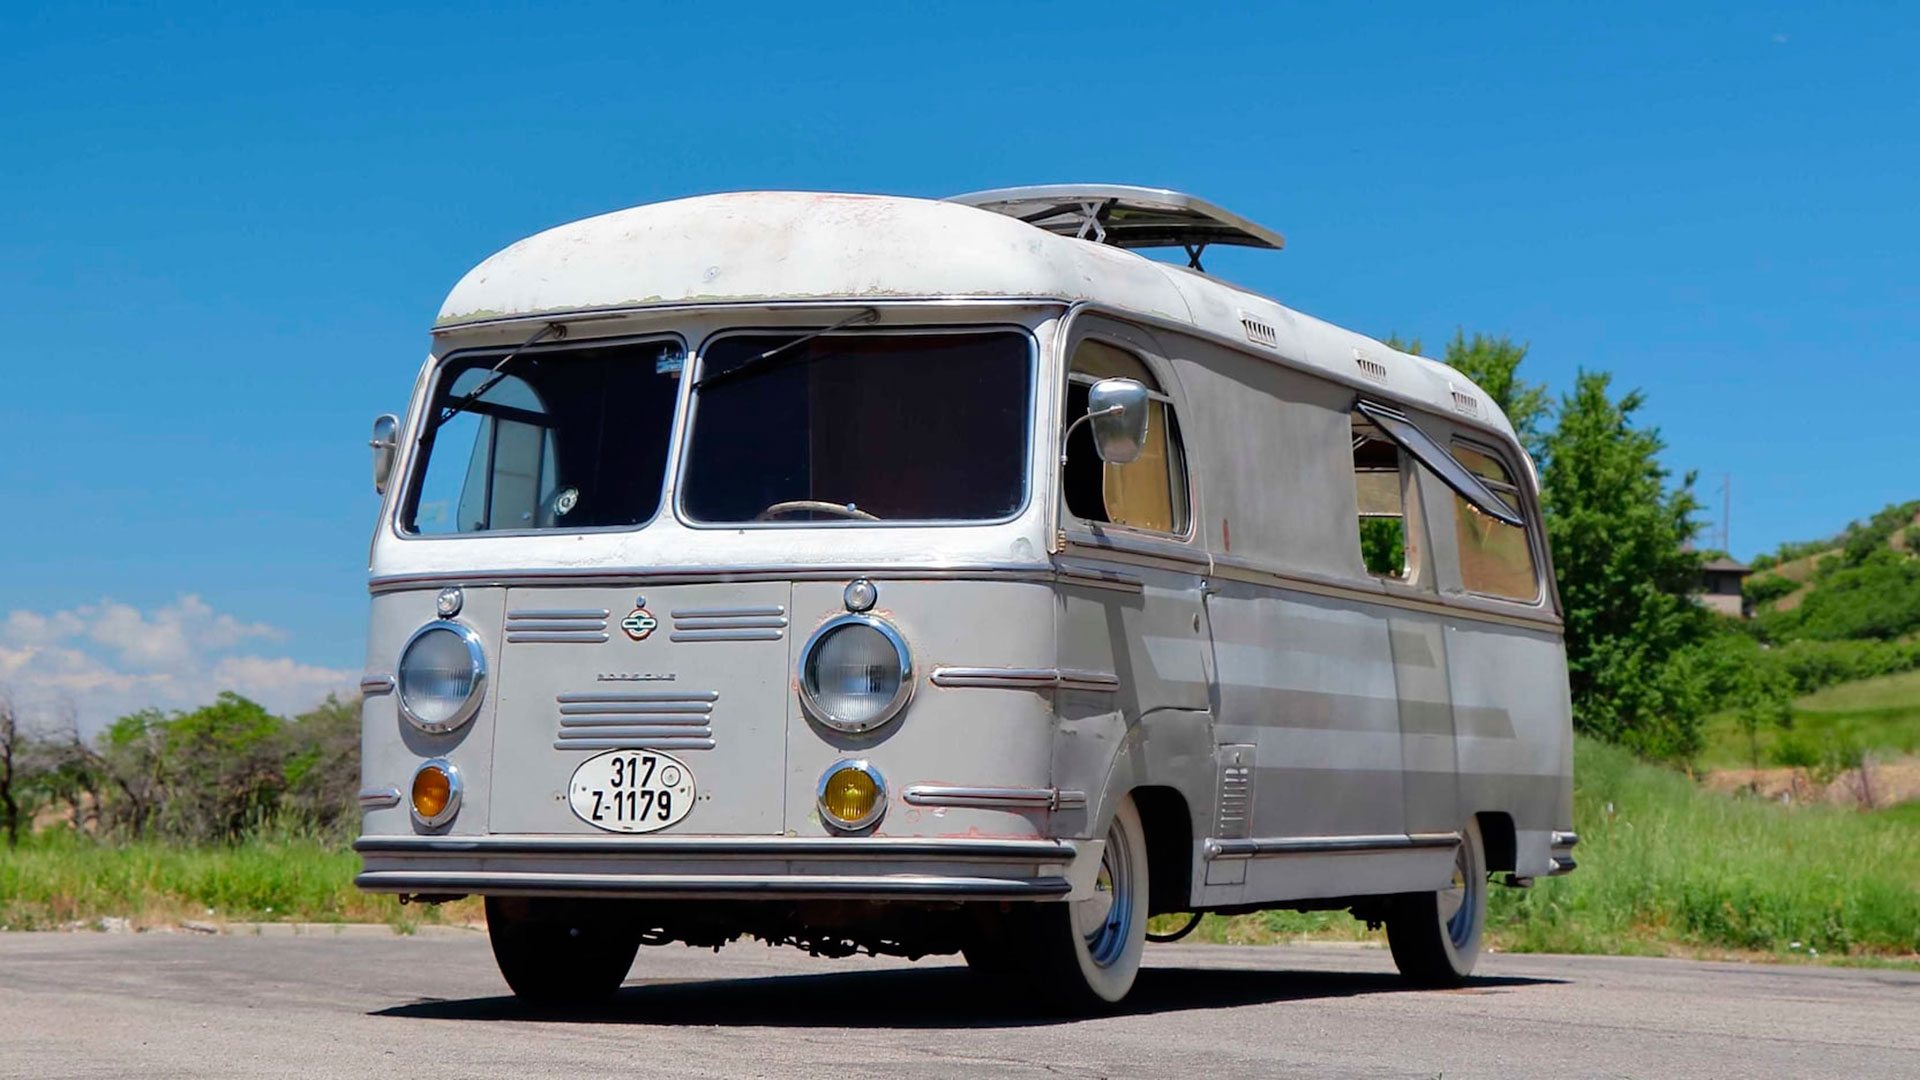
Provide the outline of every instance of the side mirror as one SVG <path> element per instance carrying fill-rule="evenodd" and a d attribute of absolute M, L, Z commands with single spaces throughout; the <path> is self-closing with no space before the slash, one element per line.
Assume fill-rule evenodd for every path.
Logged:
<path fill-rule="evenodd" d="M 374 486 L 377 494 L 384 495 L 397 457 L 399 420 L 394 414 L 384 414 L 375 419 L 369 445 L 372 449 L 372 466 Z"/>
<path fill-rule="evenodd" d="M 1132 463 L 1141 455 L 1148 437 L 1149 393 L 1144 385 L 1132 379 L 1110 378 L 1095 383 L 1089 390 L 1087 415 L 1098 455 L 1104 462 L 1120 465 Z"/>

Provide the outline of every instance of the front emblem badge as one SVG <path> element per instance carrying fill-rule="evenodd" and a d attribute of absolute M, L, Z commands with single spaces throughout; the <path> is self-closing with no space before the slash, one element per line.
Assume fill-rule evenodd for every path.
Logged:
<path fill-rule="evenodd" d="M 646 639 L 658 625 L 657 619 L 643 606 L 638 606 L 621 621 L 621 627 L 630 638 L 636 642 Z"/>

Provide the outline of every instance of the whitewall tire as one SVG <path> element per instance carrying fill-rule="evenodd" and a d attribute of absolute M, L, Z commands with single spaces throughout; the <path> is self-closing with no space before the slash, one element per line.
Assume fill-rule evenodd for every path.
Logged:
<path fill-rule="evenodd" d="M 1387 921 L 1388 940 L 1397 968 L 1408 981 L 1421 986 L 1445 987 L 1461 985 L 1473 970 L 1482 946 L 1489 886 L 1484 845 L 1477 822 L 1470 820 L 1462 830 L 1462 841 L 1456 849 L 1451 881 L 1441 890 L 1401 898 Z"/>

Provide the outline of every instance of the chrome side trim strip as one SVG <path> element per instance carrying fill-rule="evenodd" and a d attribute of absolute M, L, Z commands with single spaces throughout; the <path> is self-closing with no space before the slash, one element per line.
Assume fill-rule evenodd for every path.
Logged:
<path fill-rule="evenodd" d="M 664 736 L 651 735 L 615 738 L 604 737 L 604 732 L 591 733 L 594 737 L 587 737 L 571 738 L 564 731 L 553 744 L 554 749 L 563 750 L 659 749 L 664 750 L 710 750 L 716 746 L 713 738 Z"/>
<path fill-rule="evenodd" d="M 1461 842 L 1461 834 L 1457 832 L 1435 833 L 1236 839 L 1209 838 L 1203 844 L 1206 859 L 1241 859 L 1277 856 L 1353 853 L 1371 853 L 1430 848 L 1453 848 Z"/>
<path fill-rule="evenodd" d="M 1261 567 L 1227 556 L 1216 556 L 1211 576 L 1220 579 L 1418 611 L 1450 617 L 1558 632 L 1562 630 L 1561 620 L 1551 613 L 1529 614 L 1522 609 L 1506 610 L 1510 605 L 1497 606 L 1492 602 L 1456 596 L 1443 600 L 1437 596 L 1416 596 L 1376 583 L 1372 586 Z"/>
<path fill-rule="evenodd" d="M 782 566 L 623 568 L 565 570 L 515 569 L 491 572 L 431 573 L 385 575 L 368 580 L 371 594 L 456 584 L 469 588 L 562 585 L 603 585 L 611 587 L 758 581 L 844 581 L 857 576 L 878 580 L 974 580 L 1054 582 L 1058 576 L 1053 566 L 1030 564 L 992 564 L 966 568 L 944 567 L 907 567 L 877 568 L 864 564 L 856 567 Z"/>
<path fill-rule="evenodd" d="M 1113 692 L 1119 690 L 1120 682 L 1117 676 L 1111 673 L 1064 669 L 1042 669 L 942 666 L 934 669 L 928 677 L 931 684 L 947 688 L 989 688 L 1027 690 L 1042 690 L 1056 688 L 1102 692 Z"/>
<path fill-rule="evenodd" d="M 710 727 L 703 724 L 669 724 L 568 726 L 564 724 L 557 736 L 558 741 L 571 744 L 584 740 L 616 740 L 627 739 L 650 740 L 691 740 L 704 741 L 709 748 L 713 745 Z"/>
<path fill-rule="evenodd" d="M 359 682 L 359 691 L 364 696 L 371 696 L 392 693 L 396 687 L 395 679 L 388 675 L 369 675 L 361 678 Z"/>
<path fill-rule="evenodd" d="M 1021 810 L 1025 809 L 1044 810 L 1084 807 L 1087 800 L 1085 792 L 1047 788 L 968 787 L 931 784 L 916 784 L 908 787 L 903 794 L 904 800 L 910 805 Z"/>
<path fill-rule="evenodd" d="M 603 855 L 639 859 L 776 858 L 876 860 L 901 859 L 1060 863 L 1072 862 L 1080 852 L 1076 842 L 1067 840 L 982 838 L 936 839 L 913 837 L 833 837 L 644 835 L 640 836 L 561 835 L 485 836 L 430 836 L 406 835 L 360 836 L 351 847 L 359 854 L 452 857 L 518 855 L 587 856 Z"/>
<path fill-rule="evenodd" d="M 786 609 L 781 604 L 755 607 L 729 607 L 678 609 L 671 612 L 671 617 L 676 620 L 736 618 L 751 617 L 777 617 L 786 615 Z"/>
<path fill-rule="evenodd" d="M 1554 848 L 1573 848 L 1579 841 L 1577 833 L 1570 831 L 1553 831 L 1550 835 L 1550 846 Z"/>
<path fill-rule="evenodd" d="M 509 620 L 531 619 L 535 620 L 552 619 L 575 619 L 606 620 L 612 613 L 606 609 L 521 609 L 508 611 L 505 617 Z"/>
<path fill-rule="evenodd" d="M 519 631 L 510 629 L 506 636 L 507 643 L 603 643 L 609 641 L 609 635 L 604 632 L 565 632 L 543 631 Z"/>
<path fill-rule="evenodd" d="M 561 874 L 535 872 L 383 870 L 360 873 L 354 880 L 356 887 L 370 892 L 550 896 L 830 899 L 893 899 L 1040 900 L 1064 896 L 1072 890 L 1067 878 L 1055 876 L 1013 879 L 906 875 L 892 876 Z"/>
<path fill-rule="evenodd" d="M 358 793 L 358 803 L 363 810 L 385 809 L 399 805 L 403 797 L 401 791 L 394 787 L 360 789 Z"/>
<path fill-rule="evenodd" d="M 648 691 L 567 693 L 556 695 L 556 701 L 562 705 L 576 703 L 661 702 L 708 703 L 717 701 L 719 697 L 718 691 L 705 691 L 652 690 Z"/>
<path fill-rule="evenodd" d="M 707 616 L 694 618 L 675 618 L 674 630 L 729 629 L 783 629 L 789 624 L 784 616 Z"/>
<path fill-rule="evenodd" d="M 1139 595 L 1144 593 L 1144 581 L 1132 575 L 1111 571 L 1065 566 L 1058 566 L 1056 570 L 1056 580 L 1062 586 L 1112 590 Z"/>
<path fill-rule="evenodd" d="M 680 642 L 723 641 L 778 641 L 784 637 L 784 629 L 688 629 L 672 631 L 669 636 L 671 641 Z"/>
<path fill-rule="evenodd" d="M 592 702 L 561 704 L 559 710 L 563 717 L 581 715 L 615 715 L 632 716 L 639 714 L 678 716 L 704 716 L 712 712 L 713 707 L 710 703 L 646 702 Z"/>
<path fill-rule="evenodd" d="M 706 716 L 680 714 L 668 717 L 617 715 L 563 715 L 559 723 L 563 733 L 570 729 L 617 729 L 605 732 L 610 736 L 631 731 L 649 731 L 660 734 L 685 733 L 689 728 L 710 734 L 711 718 Z"/>
<path fill-rule="evenodd" d="M 1213 563 L 1211 553 L 1177 540 L 1137 537 L 1117 533 L 1095 534 L 1083 532 L 1069 532 L 1066 537 L 1069 557 L 1111 558 L 1115 556 L 1132 556 L 1147 560 L 1169 563 L 1184 569 L 1205 573 Z"/>

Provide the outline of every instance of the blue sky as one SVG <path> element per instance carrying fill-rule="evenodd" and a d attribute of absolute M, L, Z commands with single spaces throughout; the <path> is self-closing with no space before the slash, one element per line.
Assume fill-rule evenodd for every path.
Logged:
<path fill-rule="evenodd" d="M 1721 473 L 1733 473 L 1735 553 L 1828 533 L 1892 501 L 1920 496 L 1912 439 L 1920 374 L 1920 75 L 1920 12 L 1910 4 L 1559 7 L 1052 5 L 451 5 L 439 8 L 13 4 L 0 15 L 0 373 L 0 681 L 24 701 L 70 702 L 87 718 L 146 702 L 181 706 L 233 683 L 285 709 L 360 671 L 366 542 L 376 504 L 366 479 L 365 427 L 375 413 L 402 409 L 440 299 L 467 267 L 523 235 L 589 214 L 698 192 L 758 188 L 840 189 L 934 196 L 984 187 L 1078 179 L 1156 184 L 1194 191 L 1287 233 L 1285 253 L 1221 252 L 1208 267 L 1310 313 L 1373 334 L 1421 335 L 1433 348 L 1457 326 L 1530 341 L 1529 375 L 1563 389 L 1582 366 L 1644 389 L 1675 468 L 1698 468 L 1714 506 Z"/>

